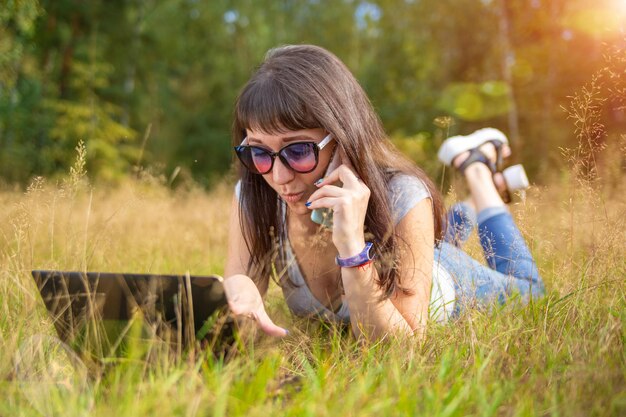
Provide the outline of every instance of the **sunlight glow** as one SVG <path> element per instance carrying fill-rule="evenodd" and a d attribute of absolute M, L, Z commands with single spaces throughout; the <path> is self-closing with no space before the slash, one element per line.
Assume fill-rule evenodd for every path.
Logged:
<path fill-rule="evenodd" d="M 575 10 L 565 15 L 562 21 L 563 26 L 586 34 L 598 38 L 603 38 L 607 36 L 612 36 L 619 32 L 624 30 L 626 21 L 626 0 L 615 0 L 614 7 L 594 8 L 590 8 Z M 616 14 L 616 9 L 620 11 Z"/>

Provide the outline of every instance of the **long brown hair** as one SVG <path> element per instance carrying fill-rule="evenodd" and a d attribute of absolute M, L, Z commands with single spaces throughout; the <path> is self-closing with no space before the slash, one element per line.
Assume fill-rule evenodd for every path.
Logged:
<path fill-rule="evenodd" d="M 363 89 L 348 69 L 335 55 L 320 47 L 309 45 L 291 45 L 273 49 L 268 52 L 264 61 L 242 90 L 236 102 L 232 134 L 234 146 L 239 145 L 245 136 L 246 128 L 273 134 L 299 129 L 322 128 L 331 133 L 354 167 L 355 171 L 371 191 L 365 222 L 365 230 L 375 242 L 377 265 L 379 272 L 379 284 L 387 296 L 402 288 L 395 264 L 401 240 L 396 234 L 388 194 L 388 182 L 396 173 L 405 173 L 419 178 L 429 190 L 432 200 L 436 245 L 442 234 L 443 206 L 440 194 L 426 174 L 400 153 L 388 139 L 380 121 Z M 251 256 L 247 271 L 260 287 L 266 287 L 271 273 L 271 260 L 277 253 L 276 239 L 283 231 L 282 217 L 277 194 L 260 175 L 253 174 L 240 165 L 241 183 L 239 213 L 244 238 Z"/>

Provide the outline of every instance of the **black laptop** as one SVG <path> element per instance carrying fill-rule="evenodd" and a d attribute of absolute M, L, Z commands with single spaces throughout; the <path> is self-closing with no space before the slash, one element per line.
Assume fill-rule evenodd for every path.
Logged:
<path fill-rule="evenodd" d="M 129 342 L 129 338 L 156 341 L 182 350 L 192 346 L 208 346 L 213 349 L 223 349 L 225 344 L 232 343 L 234 326 L 226 313 L 227 305 L 221 276 L 164 275 L 144 274 L 52 271 L 34 270 L 32 275 L 61 340 L 80 352 L 102 357 L 118 353 Z"/>

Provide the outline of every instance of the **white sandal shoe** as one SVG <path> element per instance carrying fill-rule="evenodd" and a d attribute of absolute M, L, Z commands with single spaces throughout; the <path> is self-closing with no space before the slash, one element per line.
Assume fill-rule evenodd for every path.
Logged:
<path fill-rule="evenodd" d="M 507 144 L 508 146 L 508 140 L 505 134 L 496 128 L 483 128 L 465 136 L 460 135 L 451 137 L 445 140 L 438 151 L 438 159 L 446 165 L 451 166 L 454 158 L 462 153 L 478 147 L 489 141 L 498 142 L 502 145 Z"/>
<path fill-rule="evenodd" d="M 523 191 L 529 187 L 529 182 L 524 167 L 520 164 L 514 165 L 502 170 L 501 167 L 503 158 L 501 150 L 504 144 L 508 144 L 508 138 L 500 131 L 493 128 L 484 128 L 466 136 L 456 136 L 446 139 L 439 150 L 438 155 L 439 160 L 445 164 L 451 166 L 454 159 L 459 155 L 465 152 L 469 152 L 468 158 L 461 164 L 457 168 L 462 174 L 471 163 L 480 162 L 484 164 L 489 168 L 493 175 L 501 173 L 505 181 L 506 189 L 500 192 L 502 199 L 507 204 L 511 202 L 511 193 L 515 191 Z M 489 160 L 486 156 L 479 148 L 487 142 L 491 142 L 496 149 L 496 162 Z"/>

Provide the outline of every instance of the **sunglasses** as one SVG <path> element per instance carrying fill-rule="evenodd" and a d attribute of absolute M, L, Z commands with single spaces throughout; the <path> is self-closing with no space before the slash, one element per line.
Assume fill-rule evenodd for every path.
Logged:
<path fill-rule="evenodd" d="M 240 146 L 233 147 L 241 163 L 251 172 L 255 174 L 267 174 L 272 170 L 276 156 L 278 156 L 283 164 L 298 173 L 308 173 L 312 171 L 317 167 L 319 160 L 319 152 L 333 139 L 329 133 L 321 142 L 297 142 L 286 145 L 277 152 L 273 152 L 263 148 L 255 146 L 243 145 L 247 140 L 247 136 L 242 142 Z"/>

